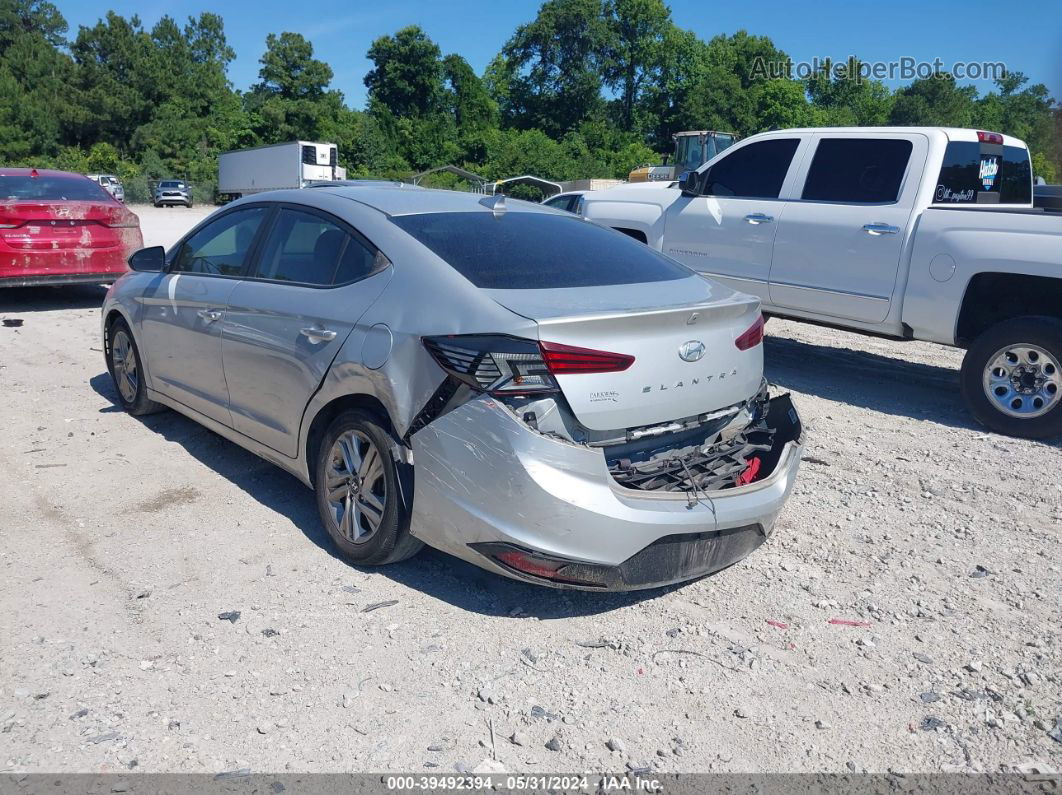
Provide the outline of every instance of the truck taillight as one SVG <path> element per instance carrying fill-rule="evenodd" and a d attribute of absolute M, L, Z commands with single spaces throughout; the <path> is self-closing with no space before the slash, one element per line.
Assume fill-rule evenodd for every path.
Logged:
<path fill-rule="evenodd" d="M 1003 145 L 1004 142 L 1003 135 L 999 133 L 982 131 L 977 131 L 978 142 L 985 143 Z"/>
<path fill-rule="evenodd" d="M 754 323 L 735 340 L 735 344 L 738 349 L 743 351 L 748 350 L 762 343 L 764 335 L 764 328 L 765 322 L 761 314 Z"/>

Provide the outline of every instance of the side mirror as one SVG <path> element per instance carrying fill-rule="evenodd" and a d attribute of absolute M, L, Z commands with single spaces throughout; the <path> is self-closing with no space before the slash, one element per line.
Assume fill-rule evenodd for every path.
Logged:
<path fill-rule="evenodd" d="M 689 171 L 682 175 L 680 179 L 680 185 L 683 195 L 688 196 L 700 196 L 700 175 L 695 171 Z"/>
<path fill-rule="evenodd" d="M 141 249 L 133 253 L 127 260 L 130 268 L 135 271 L 142 272 L 162 272 L 165 267 L 165 249 L 160 245 Z"/>

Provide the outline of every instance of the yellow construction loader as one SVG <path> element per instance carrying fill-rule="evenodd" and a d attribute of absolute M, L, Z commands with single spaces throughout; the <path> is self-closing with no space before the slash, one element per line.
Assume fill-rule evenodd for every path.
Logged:
<path fill-rule="evenodd" d="M 674 135 L 675 149 L 671 162 L 658 165 L 645 165 L 631 171 L 628 178 L 629 183 L 663 181 L 669 181 L 680 179 L 684 173 L 694 170 L 734 143 L 738 138 L 736 134 L 709 130 L 679 132 Z"/>

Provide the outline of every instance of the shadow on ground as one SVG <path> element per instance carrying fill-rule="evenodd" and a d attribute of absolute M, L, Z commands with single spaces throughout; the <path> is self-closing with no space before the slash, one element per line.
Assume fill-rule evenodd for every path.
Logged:
<path fill-rule="evenodd" d="M 956 369 L 908 361 L 878 354 L 804 342 L 785 337 L 766 336 L 765 344 L 766 375 L 772 383 L 799 392 L 887 414 L 931 421 L 957 428 L 980 429 L 968 413 L 960 393 L 959 374 Z"/>
<path fill-rule="evenodd" d="M 492 616 L 532 616 L 543 620 L 604 613 L 659 596 L 682 586 L 674 586 L 626 594 L 611 594 L 575 591 L 560 591 L 522 583 L 485 571 L 444 553 L 426 547 L 411 560 L 379 568 L 352 567 L 367 575 L 381 576 L 467 611 Z M 336 551 L 321 523 L 313 493 L 294 477 L 178 413 L 168 410 L 128 421 L 139 421 L 168 440 L 179 444 L 193 457 L 270 509 L 288 518 L 308 539 L 325 553 L 338 558 Z M 111 403 L 100 412 L 119 410 L 116 391 L 108 373 L 101 373 L 90 380 L 91 388 Z"/>
<path fill-rule="evenodd" d="M 72 285 L 70 286 L 0 288 L 0 313 L 9 318 L 16 318 L 21 315 L 40 312 L 75 309 L 101 308 L 107 289 L 104 285 Z"/>

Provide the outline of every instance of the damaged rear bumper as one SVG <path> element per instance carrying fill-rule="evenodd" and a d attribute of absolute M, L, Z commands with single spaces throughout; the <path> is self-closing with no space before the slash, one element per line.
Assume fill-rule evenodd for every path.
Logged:
<path fill-rule="evenodd" d="M 494 398 L 480 396 L 438 418 L 412 436 L 415 476 L 411 532 L 430 545 L 503 575 L 552 586 L 602 590 L 632 590 L 681 582 L 718 571 L 745 557 L 767 539 L 795 481 L 802 449 L 802 427 L 788 394 L 770 400 L 768 422 L 778 429 L 772 449 L 763 455 L 763 477 L 748 485 L 698 494 L 694 501 L 686 492 L 640 491 L 623 487 L 612 478 L 602 451 L 537 434 Z"/>

